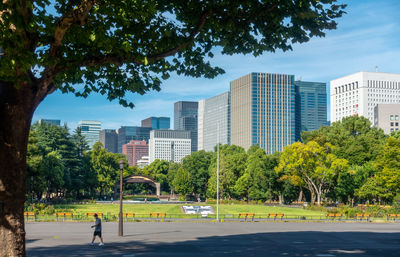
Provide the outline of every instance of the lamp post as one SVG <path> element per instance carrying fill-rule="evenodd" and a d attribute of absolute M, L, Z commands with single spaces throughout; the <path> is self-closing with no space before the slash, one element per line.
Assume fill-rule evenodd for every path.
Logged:
<path fill-rule="evenodd" d="M 121 159 L 119 163 L 120 167 L 120 206 L 119 219 L 118 236 L 123 236 L 123 225 L 122 208 L 123 190 L 123 175 L 124 161 L 122 160 Z"/>

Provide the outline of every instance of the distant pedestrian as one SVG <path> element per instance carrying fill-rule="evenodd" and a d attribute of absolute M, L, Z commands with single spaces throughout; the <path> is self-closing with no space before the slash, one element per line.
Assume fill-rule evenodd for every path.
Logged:
<path fill-rule="evenodd" d="M 95 237 L 97 236 L 99 237 L 101 242 L 100 241 L 99 246 L 103 246 L 104 245 L 102 235 L 102 229 L 101 220 L 98 216 L 96 212 L 94 215 L 95 220 L 96 218 L 95 225 L 91 226 L 91 228 L 95 227 L 94 234 L 93 233 L 92 243 L 91 241 L 90 245 L 94 245 Z"/>

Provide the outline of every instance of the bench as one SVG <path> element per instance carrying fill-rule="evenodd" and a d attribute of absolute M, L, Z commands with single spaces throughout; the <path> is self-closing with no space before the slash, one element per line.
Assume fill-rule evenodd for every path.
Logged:
<path fill-rule="evenodd" d="M 326 215 L 327 219 L 341 219 L 343 215 L 340 213 L 329 213 Z"/>
<path fill-rule="evenodd" d="M 66 218 L 70 218 L 72 221 L 73 217 L 73 213 L 67 212 L 60 212 L 56 213 L 56 218 L 58 222 L 59 217 L 62 217 L 64 221 Z"/>
<path fill-rule="evenodd" d="M 238 219 L 245 219 L 243 220 L 247 221 L 247 219 L 252 219 L 250 220 L 254 221 L 255 214 L 253 213 L 239 213 L 238 215 Z"/>
<path fill-rule="evenodd" d="M 370 218 L 370 214 L 363 214 L 357 213 L 355 217 L 356 220 L 367 220 L 367 222 Z"/>
<path fill-rule="evenodd" d="M 135 217 L 135 213 L 123 213 L 122 215 L 125 220 L 132 219 L 136 218 Z"/>
<path fill-rule="evenodd" d="M 86 213 L 86 217 L 89 218 L 90 217 L 94 217 L 94 214 L 97 214 L 95 212 L 91 213 Z M 103 218 L 103 213 L 97 213 L 98 217 L 101 218 Z"/>
<path fill-rule="evenodd" d="M 400 214 L 388 214 L 387 219 L 388 220 L 392 220 L 390 219 L 395 220 L 397 220 L 395 219 L 400 220 Z"/>
<path fill-rule="evenodd" d="M 150 218 L 165 218 L 166 217 L 166 213 L 150 213 Z"/>
<path fill-rule="evenodd" d="M 27 222 L 29 219 L 29 217 L 33 217 L 33 220 L 36 221 L 36 213 L 32 212 L 24 212 L 24 216 L 26 219 Z"/>
<path fill-rule="evenodd" d="M 278 217 L 279 218 L 282 220 L 284 216 L 284 214 L 280 213 L 269 213 L 268 216 L 268 218 L 273 218 L 275 221 Z"/>

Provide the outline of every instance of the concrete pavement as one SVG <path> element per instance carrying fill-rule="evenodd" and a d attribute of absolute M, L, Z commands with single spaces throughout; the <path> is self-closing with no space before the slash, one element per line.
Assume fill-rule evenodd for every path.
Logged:
<path fill-rule="evenodd" d="M 333 256 L 362 257 L 360 256 L 400 257 L 400 223 L 375 224 L 371 223 L 329 223 L 261 222 L 203 223 L 186 222 L 134 222 L 124 223 L 124 237 L 117 237 L 118 223 L 113 222 L 107 223 L 103 221 L 103 235 L 105 246 L 88 246 L 92 236 L 91 223 L 84 223 L 66 222 L 62 223 L 50 222 L 26 223 L 27 239 L 27 256 L 123 256 L 130 257 L 149 256 L 194 257 L 217 256 L 241 257 L 254 256 Z"/>

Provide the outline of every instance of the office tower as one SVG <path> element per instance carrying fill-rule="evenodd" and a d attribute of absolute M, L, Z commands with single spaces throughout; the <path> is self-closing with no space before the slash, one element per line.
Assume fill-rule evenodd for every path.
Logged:
<path fill-rule="evenodd" d="M 400 127 L 400 119 L 399 121 L 400 113 L 400 104 L 377 104 L 374 108 L 374 126 L 375 126 L 382 129 L 383 130 L 385 134 L 389 134 L 393 132 L 399 131 Z"/>
<path fill-rule="evenodd" d="M 205 99 L 198 101 L 198 151 L 203 150 L 204 150 L 204 115 Z"/>
<path fill-rule="evenodd" d="M 363 116 L 369 119 L 372 125 L 374 121 L 374 107 L 378 104 L 391 104 L 400 103 L 400 74 L 385 73 L 377 72 L 359 72 L 330 81 L 330 88 L 331 122 L 340 121 L 342 118 L 353 115 Z"/>
<path fill-rule="evenodd" d="M 44 124 L 43 123 L 55 125 L 60 126 L 61 121 L 60 120 L 50 119 L 41 119 L 37 122 L 40 124 Z"/>
<path fill-rule="evenodd" d="M 198 113 L 198 102 L 179 101 L 174 104 L 174 130 L 183 130 L 190 131 L 191 135 L 191 152 L 197 151 L 197 145 L 198 121 L 197 117 Z"/>
<path fill-rule="evenodd" d="M 82 120 L 83 121 L 79 121 L 78 126 L 81 130 L 81 133 L 86 139 L 90 148 L 91 149 L 95 143 L 99 141 L 99 136 L 101 128 L 101 123 L 100 121 Z"/>
<path fill-rule="evenodd" d="M 130 167 L 131 166 L 137 166 L 137 161 L 139 160 L 144 156 L 148 156 L 149 152 L 149 147 L 146 141 L 131 140 L 128 144 L 124 144 L 122 147 L 122 152 L 127 158 Z"/>
<path fill-rule="evenodd" d="M 295 81 L 296 91 L 296 141 L 300 139 L 300 133 L 303 131 L 311 131 L 319 129 L 322 126 L 328 126 L 327 117 L 327 104 L 326 83 L 312 82 L 299 81 Z"/>
<path fill-rule="evenodd" d="M 116 131 L 117 130 L 111 129 L 103 129 L 105 130 L 101 130 L 99 136 L 99 141 L 103 144 L 104 148 L 108 150 L 109 152 L 116 153 L 118 152 L 118 135 Z"/>
<path fill-rule="evenodd" d="M 170 127 L 170 118 L 168 117 L 150 117 L 141 121 L 141 126 L 144 127 L 149 127 L 155 130 L 164 129 L 169 129 Z"/>
<path fill-rule="evenodd" d="M 118 153 L 122 153 L 122 145 L 127 144 L 129 141 L 134 140 L 138 140 L 143 141 L 141 140 L 148 142 L 150 137 L 150 132 L 152 129 L 147 127 L 129 126 L 122 126 L 118 131 Z"/>
<path fill-rule="evenodd" d="M 261 73 L 251 73 L 235 80 L 230 83 L 231 91 L 231 144 L 242 146 L 247 150 L 252 145 L 258 145 L 266 150 L 267 153 L 272 153 L 278 151 L 282 151 L 284 147 L 295 142 L 295 88 L 293 75 Z"/>
<path fill-rule="evenodd" d="M 141 169 L 150 164 L 149 160 L 149 156 L 144 156 L 139 160 L 137 162 L 137 167 L 141 168 Z"/>
<path fill-rule="evenodd" d="M 208 99 L 199 101 L 198 122 L 198 150 L 214 151 L 214 147 L 217 145 L 218 139 L 220 144 L 230 144 L 230 92 L 226 92 L 219 95 L 212 97 Z M 217 134 L 219 130 L 219 137 Z"/>
<path fill-rule="evenodd" d="M 149 147 L 149 160 L 151 164 L 155 159 L 165 160 L 168 161 L 172 161 L 180 163 L 182 159 L 186 156 L 191 154 L 191 135 L 190 131 L 168 130 L 152 130 L 150 134 Z"/>

